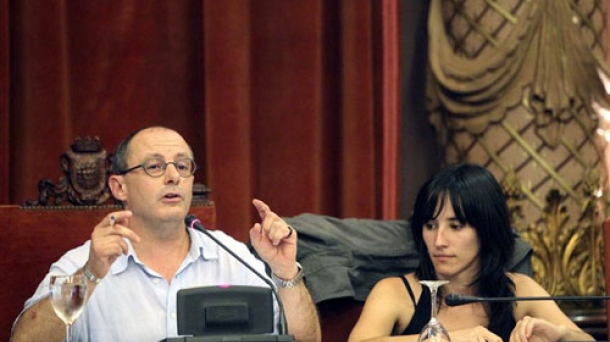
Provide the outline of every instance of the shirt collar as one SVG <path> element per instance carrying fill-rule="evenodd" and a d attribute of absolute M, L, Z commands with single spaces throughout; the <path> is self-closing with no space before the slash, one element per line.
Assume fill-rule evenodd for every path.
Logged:
<path fill-rule="evenodd" d="M 189 251 L 186 257 L 189 261 L 193 261 L 201 257 L 205 260 L 212 260 L 218 258 L 218 249 L 221 248 L 204 234 L 194 229 L 187 228 L 187 231 L 190 237 L 191 244 L 190 245 Z M 119 274 L 125 271 L 129 264 L 129 260 L 133 260 L 134 262 L 143 266 L 143 264 L 139 259 L 131 242 L 128 238 L 122 239 L 125 241 L 128 247 L 128 253 L 117 258 L 110 268 L 110 272 L 114 275 Z"/>
<path fill-rule="evenodd" d="M 119 274 L 123 272 L 127 269 L 130 259 L 135 261 L 136 263 L 141 264 L 141 261 L 139 260 L 131 242 L 129 238 L 123 238 L 123 241 L 127 244 L 128 248 L 128 254 L 123 254 L 116 259 L 110 268 L 110 272 L 114 275 Z"/>
<path fill-rule="evenodd" d="M 189 252 L 189 256 L 194 259 L 201 257 L 205 260 L 216 259 L 218 258 L 218 251 L 220 247 L 213 241 L 204 234 L 194 229 L 187 229 L 191 240 L 191 244 Z"/>

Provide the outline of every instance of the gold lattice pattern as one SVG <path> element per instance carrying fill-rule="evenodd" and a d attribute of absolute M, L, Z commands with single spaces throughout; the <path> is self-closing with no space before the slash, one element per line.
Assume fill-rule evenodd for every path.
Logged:
<path fill-rule="evenodd" d="M 445 15 L 445 25 L 447 33 L 455 52 L 468 58 L 476 58 L 485 50 L 499 47 L 515 25 L 519 25 L 529 3 L 535 0 L 443 0 L 443 11 Z M 588 46 L 597 53 L 603 51 L 602 36 L 606 25 L 604 9 L 600 0 L 568 0 L 573 11 L 573 22 L 578 24 L 581 29 L 584 38 Z"/>
<path fill-rule="evenodd" d="M 546 31 L 537 29 L 538 25 L 549 25 L 549 18 L 565 20 L 565 25 L 575 25 L 593 55 L 603 56 L 602 34 L 605 29 L 605 0 L 534 0 L 440 0 L 444 29 L 432 33 L 444 32 L 450 49 L 444 51 L 441 39 L 431 49 L 431 63 L 433 76 L 429 90 L 431 119 L 437 129 L 447 163 L 466 161 L 483 164 L 500 180 L 507 195 L 513 225 L 534 248 L 533 262 L 534 276 L 552 295 L 588 295 L 604 293 L 603 250 L 602 222 L 607 205 L 604 195 L 607 176 L 603 154 L 604 142 L 595 134 L 599 120 L 591 108 L 591 100 L 572 90 L 575 85 L 569 77 L 577 76 L 579 84 L 591 84 L 582 73 L 542 75 L 536 68 L 514 72 L 515 78 L 507 81 L 506 86 L 494 94 L 476 85 L 487 80 L 502 66 L 496 62 L 487 69 L 477 69 L 478 63 L 484 64 L 492 55 L 498 62 L 503 52 L 506 63 L 514 63 L 505 70 L 513 72 L 518 65 L 514 57 L 516 53 L 527 53 L 512 45 L 522 39 L 513 33 L 521 29 L 523 37 L 533 32 L 541 38 Z M 531 101 L 548 100 L 544 104 L 554 105 L 555 89 L 574 96 L 575 101 L 553 107 L 543 107 Z M 485 101 L 499 103 L 504 112 L 485 120 L 486 108 L 497 110 L 498 106 L 484 107 Z M 544 61 L 549 56 L 557 56 L 552 47 L 539 48 L 537 57 Z M 470 79 L 463 77 L 459 70 L 464 67 L 480 73 Z M 557 116 L 546 116 L 549 108 L 558 108 Z M 555 87 L 557 82 L 569 85 L 565 88 Z M 569 28 L 555 33 L 571 34 Z M 475 90 L 481 100 L 473 102 Z M 555 13 L 545 12 L 551 4 Z M 498 80 L 504 81 L 502 73 L 497 73 Z M 433 52 L 444 53 L 435 58 Z M 564 69 L 554 69 L 558 74 Z M 455 56 L 449 58 L 452 49 Z M 472 111 L 462 110 L 470 106 Z"/>

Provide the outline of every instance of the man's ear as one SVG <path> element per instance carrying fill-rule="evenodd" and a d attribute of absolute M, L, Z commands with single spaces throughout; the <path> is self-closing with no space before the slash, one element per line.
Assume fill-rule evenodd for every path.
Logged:
<path fill-rule="evenodd" d="M 126 199 L 127 190 L 123 181 L 123 177 L 118 175 L 111 175 L 108 180 L 108 184 L 111 191 L 113 195 L 117 200 L 121 201 L 125 201 Z"/>

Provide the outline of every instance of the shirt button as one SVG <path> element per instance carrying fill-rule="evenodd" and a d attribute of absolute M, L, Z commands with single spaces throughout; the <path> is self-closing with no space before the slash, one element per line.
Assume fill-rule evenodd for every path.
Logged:
<path fill-rule="evenodd" d="M 174 319 L 176 319 L 176 313 L 174 312 L 171 313 L 171 318 Z"/>
<path fill-rule="evenodd" d="M 160 282 L 161 281 L 157 278 L 154 278 L 153 281 L 154 284 L 159 284 Z"/>

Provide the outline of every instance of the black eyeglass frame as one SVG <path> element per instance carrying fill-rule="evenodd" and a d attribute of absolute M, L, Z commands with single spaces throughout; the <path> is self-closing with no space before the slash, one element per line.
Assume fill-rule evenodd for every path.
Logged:
<path fill-rule="evenodd" d="M 195 173 L 198 168 L 197 163 L 191 158 L 186 157 L 184 158 L 179 158 L 174 161 L 166 161 L 162 158 L 150 158 L 146 160 L 140 164 L 130 168 L 114 173 L 117 175 L 124 175 L 129 173 L 139 168 L 142 168 L 146 175 L 154 178 L 158 178 L 163 176 L 166 172 L 168 164 L 173 164 L 181 178 L 187 178 L 191 176 Z M 145 166 L 152 160 L 160 161 L 162 166 L 161 167 L 162 172 L 158 175 L 151 175 Z M 191 171 L 188 175 L 183 175 L 177 163 L 185 160 L 189 161 L 193 167 Z"/>

